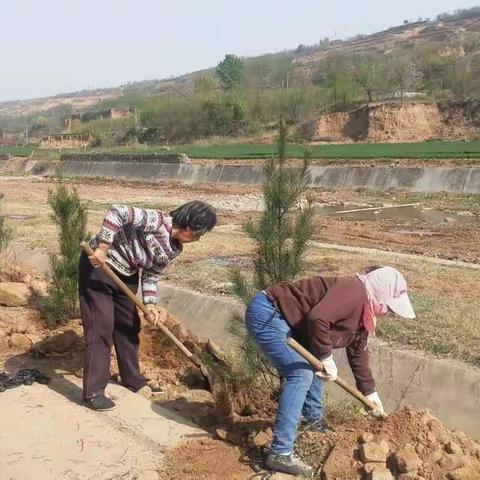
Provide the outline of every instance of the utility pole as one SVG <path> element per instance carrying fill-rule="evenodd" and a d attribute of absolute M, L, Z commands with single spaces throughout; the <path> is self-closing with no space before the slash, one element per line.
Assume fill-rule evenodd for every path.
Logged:
<path fill-rule="evenodd" d="M 25 135 L 25 143 L 28 144 L 29 142 L 29 120 L 28 113 L 26 117 Z"/>

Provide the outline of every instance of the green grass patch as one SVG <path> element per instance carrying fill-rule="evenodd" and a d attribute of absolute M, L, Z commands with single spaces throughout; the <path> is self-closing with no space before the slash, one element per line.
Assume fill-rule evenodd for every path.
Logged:
<path fill-rule="evenodd" d="M 453 299 L 446 296 L 440 296 L 432 297 L 425 294 L 415 293 L 412 298 L 418 318 L 413 321 L 407 321 L 397 318 L 380 319 L 377 326 L 379 336 L 385 340 L 391 342 L 411 348 L 423 350 L 441 356 L 449 356 L 466 361 L 480 368 L 480 334 L 478 316 L 480 309 L 480 302 L 460 299 Z"/>
<path fill-rule="evenodd" d="M 5 154 L 10 154 L 16 156 L 23 156 L 25 157 L 30 155 L 34 149 L 33 147 L 19 147 L 1 146 L 0 149 L 0 155 Z"/>
<path fill-rule="evenodd" d="M 333 160 L 414 159 L 426 160 L 439 159 L 460 159 L 471 160 L 480 159 L 480 142 L 435 142 L 383 144 L 352 144 L 314 145 L 310 147 L 312 159 L 321 160 Z M 97 148 L 93 150 L 62 149 L 62 154 L 67 152 L 124 154 L 141 153 L 185 153 L 192 159 L 258 159 L 267 158 L 277 154 L 277 146 L 273 144 L 239 144 L 191 145 L 169 146 Z M 0 153 L 9 153 L 21 156 L 27 156 L 33 151 L 33 147 L 0 147 Z M 304 146 L 300 144 L 290 144 L 287 149 L 287 158 L 301 158 L 304 154 Z M 60 155 L 60 150 L 35 149 L 34 157 L 45 157 L 54 156 L 56 160 Z"/>
<path fill-rule="evenodd" d="M 480 159 L 480 142 L 425 142 L 421 143 L 371 144 L 311 145 L 311 158 L 316 159 L 434 159 L 438 158 L 447 159 Z M 277 154 L 277 145 L 235 144 L 226 144 L 224 145 L 191 145 L 172 147 L 172 151 L 182 152 L 193 158 L 218 159 L 233 159 L 264 158 Z M 302 157 L 304 153 L 304 146 L 296 144 L 287 146 L 287 157 L 292 158 Z"/>
<path fill-rule="evenodd" d="M 480 142 L 423 142 L 417 143 L 349 144 L 321 145 L 314 145 L 310 147 L 312 159 L 356 159 L 360 160 L 377 159 L 480 159 Z M 120 147 L 109 149 L 96 149 L 97 152 L 114 153 L 166 153 L 171 152 L 186 153 L 190 158 L 213 159 L 256 159 L 267 158 L 278 153 L 277 146 L 273 144 L 239 144 L 192 145 L 170 146 L 168 150 L 164 147 L 140 147 L 132 148 Z M 287 148 L 287 158 L 299 158 L 304 156 L 304 146 L 299 144 L 290 144 Z"/>

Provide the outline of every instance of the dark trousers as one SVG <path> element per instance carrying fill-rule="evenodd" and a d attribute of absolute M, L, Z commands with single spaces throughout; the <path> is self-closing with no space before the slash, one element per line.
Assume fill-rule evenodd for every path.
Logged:
<path fill-rule="evenodd" d="M 134 391 L 143 387 L 147 382 L 140 372 L 138 354 L 140 321 L 136 307 L 130 299 L 99 269 L 95 269 L 90 263 L 86 254 L 82 253 L 79 265 L 79 289 L 80 307 L 86 345 L 83 385 L 83 395 L 85 399 L 94 397 L 104 392 L 110 375 L 110 361 L 112 344 L 115 347 L 121 380 L 124 386 Z M 137 293 L 139 276 L 136 274 L 130 277 L 118 275 L 133 292 Z"/>

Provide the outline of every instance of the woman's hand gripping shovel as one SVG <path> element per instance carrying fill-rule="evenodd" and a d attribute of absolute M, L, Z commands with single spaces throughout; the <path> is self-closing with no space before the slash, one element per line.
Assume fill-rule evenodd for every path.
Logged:
<path fill-rule="evenodd" d="M 370 400 L 354 387 L 344 380 L 339 377 L 338 376 L 334 382 L 366 406 L 370 414 L 376 418 L 380 418 L 382 419 L 386 418 L 386 414 L 379 411 L 377 405 Z M 300 344 L 292 338 L 290 336 L 287 340 L 287 344 L 306 360 L 317 371 L 324 372 L 324 369 L 321 361 L 320 361 Z"/>
<path fill-rule="evenodd" d="M 157 326 L 172 342 L 193 364 L 199 368 L 202 374 L 208 383 L 211 392 L 213 392 L 213 382 L 210 374 L 206 367 L 199 358 L 187 349 L 180 340 L 175 337 L 163 324 L 159 323 Z M 139 299 L 124 283 L 112 270 L 108 265 L 104 264 L 100 268 L 130 299 L 144 314 L 146 318 L 150 315 L 147 309 Z M 85 252 L 89 256 L 93 255 L 94 253 L 93 249 L 85 242 L 81 242 L 80 246 Z"/>

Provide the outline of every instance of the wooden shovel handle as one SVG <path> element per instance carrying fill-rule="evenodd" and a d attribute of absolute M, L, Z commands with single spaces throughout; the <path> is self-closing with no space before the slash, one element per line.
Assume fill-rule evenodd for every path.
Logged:
<path fill-rule="evenodd" d="M 111 269 L 107 264 L 103 264 L 100 268 L 129 298 L 144 314 L 145 316 L 149 315 L 148 309 L 145 306 L 140 300 Z M 201 364 L 198 358 L 183 345 L 164 325 L 160 323 L 157 326 L 182 352 L 185 356 L 189 358 L 195 365 L 200 366 Z M 95 253 L 88 243 L 81 242 L 80 246 L 89 257 Z"/>
<path fill-rule="evenodd" d="M 325 372 L 322 362 L 319 360 L 312 354 L 295 340 L 291 336 L 287 340 L 287 344 L 306 360 L 307 360 L 314 369 L 321 372 Z M 345 390 L 371 410 L 377 410 L 378 408 L 375 404 L 366 397 L 358 390 L 340 377 L 336 378 L 335 383 Z"/>

